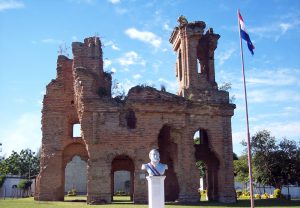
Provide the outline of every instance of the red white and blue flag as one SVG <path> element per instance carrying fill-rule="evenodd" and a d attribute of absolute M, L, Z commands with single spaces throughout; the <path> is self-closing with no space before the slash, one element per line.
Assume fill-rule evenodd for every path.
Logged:
<path fill-rule="evenodd" d="M 239 26 L 241 38 L 245 40 L 247 43 L 248 48 L 253 56 L 254 52 L 255 47 L 251 41 L 250 37 L 247 31 L 246 32 L 246 28 L 242 17 L 239 11 L 238 12 L 238 16 Z"/>

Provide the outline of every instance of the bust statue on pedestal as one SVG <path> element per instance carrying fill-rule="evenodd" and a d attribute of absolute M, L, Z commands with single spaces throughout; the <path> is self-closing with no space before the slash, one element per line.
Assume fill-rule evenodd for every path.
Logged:
<path fill-rule="evenodd" d="M 148 198 L 149 208 L 164 208 L 165 199 L 164 188 L 164 181 L 166 177 L 162 175 L 164 174 L 166 169 L 169 167 L 165 164 L 160 163 L 160 157 L 159 153 L 157 149 L 152 149 L 149 154 L 150 162 L 141 166 L 142 170 L 146 170 L 148 172 L 149 176 L 146 177 L 146 178 L 148 182 Z"/>
<path fill-rule="evenodd" d="M 141 169 L 146 170 L 148 172 L 149 176 L 162 176 L 165 172 L 166 169 L 168 169 L 168 166 L 165 164 L 160 163 L 160 157 L 159 153 L 157 149 L 152 149 L 149 153 L 150 162 L 146 164 L 143 164 Z"/>

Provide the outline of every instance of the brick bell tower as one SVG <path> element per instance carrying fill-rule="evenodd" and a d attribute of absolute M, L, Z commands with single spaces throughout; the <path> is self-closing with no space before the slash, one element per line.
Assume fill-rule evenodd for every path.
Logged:
<path fill-rule="evenodd" d="M 184 97 L 192 99 L 199 99 L 204 91 L 217 91 L 217 84 L 215 81 L 214 52 L 217 47 L 217 43 L 220 35 L 212 33 L 214 29 L 210 28 L 204 33 L 206 25 L 203 21 L 188 22 L 184 16 L 180 16 L 178 19 L 179 24 L 174 30 L 169 40 L 177 54 L 176 69 L 176 74 L 179 84 L 179 89 L 177 94 Z"/>

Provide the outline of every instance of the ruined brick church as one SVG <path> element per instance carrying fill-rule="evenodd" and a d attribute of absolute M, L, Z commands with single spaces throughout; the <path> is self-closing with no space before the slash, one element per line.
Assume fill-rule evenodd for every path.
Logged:
<path fill-rule="evenodd" d="M 205 30 L 206 25 L 203 21 L 188 22 L 182 18 L 178 26 L 174 28 L 169 41 L 177 55 L 176 66 L 176 73 L 179 89 L 177 95 L 146 86 L 136 86 L 130 89 L 124 100 L 111 97 L 112 78 L 110 74 L 103 71 L 103 57 L 100 38 L 96 37 L 86 38 L 83 43 L 79 42 L 72 43 L 73 60 L 59 54 L 57 62 L 57 77 L 49 83 L 43 100 L 42 119 L 42 149 L 40 171 L 37 181 L 35 199 L 40 201 L 51 200 L 60 201 L 64 200 L 65 167 L 74 156 L 79 156 L 87 162 L 87 203 L 99 202 L 112 203 L 114 177 L 114 171 L 125 170 L 130 172 L 130 195 L 134 203 L 147 202 L 147 182 L 145 178 L 145 172 L 141 169 L 141 165 L 149 161 L 148 152 L 154 148 L 160 149 L 161 161 L 170 167 L 166 172 L 165 189 L 165 201 L 195 202 L 199 201 L 199 171 L 196 166 L 196 161 L 202 160 L 206 167 L 207 200 L 214 200 L 222 202 L 235 202 L 231 119 L 236 105 L 229 103 L 229 93 L 218 89 L 215 79 L 214 54 L 220 36 L 214 33 L 212 28 Z M 73 127 L 76 123 L 81 125 L 81 137 L 73 137 Z M 194 144 L 194 132 L 199 132 L 200 144 Z"/>

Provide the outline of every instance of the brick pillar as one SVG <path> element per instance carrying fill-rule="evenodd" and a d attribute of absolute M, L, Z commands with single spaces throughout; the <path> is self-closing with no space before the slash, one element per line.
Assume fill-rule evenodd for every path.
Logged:
<path fill-rule="evenodd" d="M 95 158 L 90 154 L 90 158 L 88 166 L 88 171 L 87 192 L 87 203 L 96 204 L 107 203 L 111 203 L 111 164 L 106 162 L 104 158 L 99 157 Z M 99 155 L 99 151 L 98 153 L 95 149 L 95 153 Z M 92 152 L 94 151 L 90 151 L 90 153 Z"/>
<path fill-rule="evenodd" d="M 179 165 L 183 171 L 184 169 L 183 176 L 179 178 L 180 190 L 179 197 L 179 201 L 185 202 L 198 202 L 200 198 L 200 196 L 198 192 L 199 184 L 200 184 L 199 179 L 199 173 L 196 167 L 196 162 L 194 154 L 194 146 L 193 139 L 188 131 L 187 131 L 183 133 L 183 140 L 182 145 L 184 148 L 183 147 L 181 151 L 182 155 L 181 165 L 180 163 Z"/>
<path fill-rule="evenodd" d="M 232 148 L 231 127 L 230 116 L 225 116 L 217 118 L 214 123 L 214 127 L 210 130 L 212 137 L 211 135 L 212 142 L 211 142 L 213 149 L 217 156 L 219 160 L 219 167 L 217 173 L 217 178 L 218 182 L 217 183 L 218 187 L 214 197 L 218 197 L 217 201 L 223 202 L 227 202 L 227 203 L 236 201 L 234 188 L 233 167 L 233 155 Z M 213 178 L 215 179 L 210 179 L 215 181 L 217 179 Z M 217 171 L 212 171 L 215 172 Z"/>
<path fill-rule="evenodd" d="M 49 160 L 46 167 L 42 167 L 39 177 L 43 179 L 38 181 L 37 187 L 39 191 L 36 196 L 35 199 L 41 201 L 63 201 L 64 199 L 64 169 L 62 159 L 62 152 L 56 152 L 58 153 L 54 153 L 54 155 L 50 156 Z"/>

